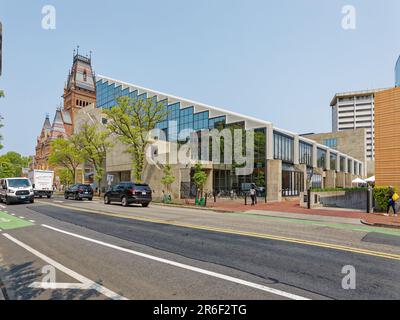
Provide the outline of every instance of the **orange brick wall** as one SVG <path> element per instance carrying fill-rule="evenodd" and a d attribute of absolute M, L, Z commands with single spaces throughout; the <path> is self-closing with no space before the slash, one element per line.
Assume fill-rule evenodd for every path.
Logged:
<path fill-rule="evenodd" d="M 376 186 L 396 186 L 400 189 L 400 88 L 393 88 L 380 92 L 376 93 L 375 100 L 375 139 L 376 161 Z"/>

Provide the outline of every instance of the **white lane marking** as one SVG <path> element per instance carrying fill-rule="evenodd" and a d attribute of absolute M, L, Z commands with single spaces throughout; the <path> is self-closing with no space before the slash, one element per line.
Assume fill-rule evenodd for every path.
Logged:
<path fill-rule="evenodd" d="M 90 284 L 74 283 L 57 283 L 39 282 L 35 282 L 28 286 L 31 288 L 40 289 L 50 290 L 48 289 L 55 290 L 61 290 L 59 289 L 68 290 L 88 290 L 92 289 Z"/>
<path fill-rule="evenodd" d="M 97 291 L 107 297 L 114 300 L 128 300 L 128 299 L 102 286 L 83 276 L 68 268 L 48 257 L 27 245 L 16 239 L 8 234 L 3 234 L 6 238 L 18 245 L 39 258 L 64 273 L 80 282 L 87 287 Z"/>
<path fill-rule="evenodd" d="M 12 216 L 17 216 L 15 214 L 11 213 Z"/>
<path fill-rule="evenodd" d="M 30 221 L 28 222 L 35 223 L 35 220 L 28 220 Z"/>
<path fill-rule="evenodd" d="M 249 287 L 270 293 L 290 299 L 295 300 L 310 300 L 310 299 L 300 296 L 275 289 L 258 284 L 236 278 L 222 274 L 199 268 L 165 259 L 131 250 L 104 242 L 93 239 L 59 229 L 46 225 L 42 224 L 42 226 L 48 229 L 90 242 L 131 254 L 155 261 L 195 272 L 213 277 L 231 282 Z"/>
<path fill-rule="evenodd" d="M 5 209 L 7 207 L 3 205 L 0 205 L 0 209 L 1 208 Z"/>

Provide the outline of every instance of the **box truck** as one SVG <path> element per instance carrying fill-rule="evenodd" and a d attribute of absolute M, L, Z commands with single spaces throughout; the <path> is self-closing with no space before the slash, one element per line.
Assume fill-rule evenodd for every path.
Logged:
<path fill-rule="evenodd" d="M 53 194 L 54 171 L 36 170 L 34 170 L 29 173 L 29 177 L 31 181 L 33 188 L 35 196 L 35 197 L 39 197 L 41 198 L 45 196 L 48 198 L 51 198 Z"/>

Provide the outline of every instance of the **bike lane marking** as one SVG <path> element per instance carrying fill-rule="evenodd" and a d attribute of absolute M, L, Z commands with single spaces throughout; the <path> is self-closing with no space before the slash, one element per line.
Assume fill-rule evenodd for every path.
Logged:
<path fill-rule="evenodd" d="M 4 212 L 0 211 L 0 229 L 3 230 L 10 230 L 27 227 L 32 226 L 33 226 L 33 223 L 29 221 L 24 220 L 17 217 Z"/>

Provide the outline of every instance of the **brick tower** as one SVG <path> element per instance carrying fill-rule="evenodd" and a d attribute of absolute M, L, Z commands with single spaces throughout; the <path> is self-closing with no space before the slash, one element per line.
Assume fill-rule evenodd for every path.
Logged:
<path fill-rule="evenodd" d="M 74 52 L 73 64 L 68 76 L 68 79 L 64 89 L 64 96 L 63 94 L 64 103 L 63 114 L 70 114 L 70 124 L 66 126 L 67 133 L 69 136 L 73 134 L 74 118 L 76 111 L 96 102 L 96 90 L 95 77 L 91 63 L 91 56 L 84 56 L 79 54 L 79 47 L 78 50 Z"/>

